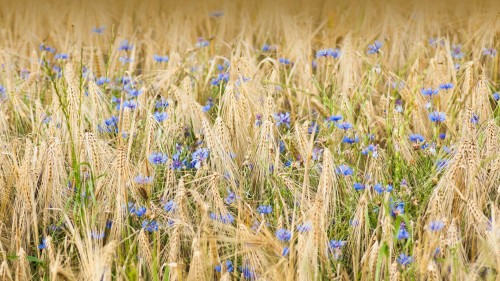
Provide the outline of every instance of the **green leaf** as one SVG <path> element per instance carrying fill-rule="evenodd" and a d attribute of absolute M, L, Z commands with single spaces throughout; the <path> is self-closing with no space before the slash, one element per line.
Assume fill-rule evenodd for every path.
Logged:
<path fill-rule="evenodd" d="M 19 257 L 20 256 L 14 255 L 7 255 L 7 259 L 12 260 L 17 260 Z"/>
<path fill-rule="evenodd" d="M 44 263 L 44 261 L 36 257 L 32 256 L 28 256 L 26 257 L 28 261 L 33 262 L 40 263 Z"/>

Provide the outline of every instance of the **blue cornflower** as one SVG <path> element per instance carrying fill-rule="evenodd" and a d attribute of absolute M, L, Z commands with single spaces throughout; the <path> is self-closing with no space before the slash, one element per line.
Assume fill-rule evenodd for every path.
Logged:
<path fill-rule="evenodd" d="M 334 49 L 331 48 L 327 49 L 322 49 L 316 52 L 316 58 L 327 57 L 338 58 L 340 55 L 340 50 L 337 48 Z"/>
<path fill-rule="evenodd" d="M 439 112 L 435 111 L 431 113 L 430 112 L 429 116 L 428 116 L 431 121 L 434 122 L 438 123 L 443 122 L 446 120 L 446 116 L 444 112 Z"/>
<path fill-rule="evenodd" d="M 444 169 L 448 166 L 449 162 L 448 160 L 444 159 L 438 159 L 436 163 L 436 167 L 437 171 L 440 171 Z"/>
<path fill-rule="evenodd" d="M 278 239 L 279 240 L 283 242 L 287 242 L 291 239 L 291 235 L 292 235 L 290 231 L 286 229 L 282 228 L 276 231 L 276 236 Z"/>
<path fill-rule="evenodd" d="M 225 224 L 232 224 L 234 221 L 234 216 L 228 213 L 227 215 L 218 215 L 212 212 L 209 215 L 209 217 L 213 220 L 219 221 Z"/>
<path fill-rule="evenodd" d="M 343 247 L 346 243 L 346 241 L 338 240 L 330 240 L 329 243 L 329 248 L 332 249 L 339 249 Z"/>
<path fill-rule="evenodd" d="M 137 101 L 133 99 L 128 99 L 130 100 L 127 100 L 122 104 L 123 108 L 129 108 L 130 110 L 134 110 L 136 109 L 138 105 Z"/>
<path fill-rule="evenodd" d="M 343 122 L 341 123 L 337 123 L 337 127 L 345 131 L 346 131 L 352 128 L 353 127 L 351 123 L 347 122 Z"/>
<path fill-rule="evenodd" d="M 233 272 L 234 270 L 234 268 L 232 262 L 229 260 L 227 260 L 226 263 L 226 271 L 229 272 Z M 222 265 L 220 264 L 218 265 L 216 265 L 214 269 L 216 270 L 214 271 L 221 272 L 222 270 Z"/>
<path fill-rule="evenodd" d="M 279 63 L 282 64 L 287 65 L 291 65 L 292 63 L 289 59 L 285 58 L 279 58 Z"/>
<path fill-rule="evenodd" d="M 147 177 L 149 176 L 137 175 L 134 179 L 134 181 L 138 184 L 148 184 L 152 183 L 153 179 L 153 176 Z"/>
<path fill-rule="evenodd" d="M 156 55 L 157 54 L 153 55 L 153 58 L 155 62 L 161 63 L 165 63 L 169 61 L 169 57 L 166 55 L 164 56 Z"/>
<path fill-rule="evenodd" d="M 316 134 L 319 133 L 319 125 L 314 121 L 312 121 L 310 125 L 308 127 L 308 133 L 310 134 L 314 134 L 312 133 Z"/>
<path fill-rule="evenodd" d="M 142 217 L 147 211 L 147 209 L 143 206 L 136 207 L 138 206 L 135 207 L 135 212 L 134 212 L 138 217 Z"/>
<path fill-rule="evenodd" d="M 38 249 L 42 250 L 47 248 L 48 244 L 47 246 L 47 242 L 46 238 L 42 238 L 42 240 L 41 244 L 38 245 Z"/>
<path fill-rule="evenodd" d="M 316 58 L 327 57 L 328 55 L 328 49 L 321 49 L 317 51 L 316 54 Z"/>
<path fill-rule="evenodd" d="M 171 169 L 175 170 L 179 170 L 183 167 L 185 163 L 184 162 L 180 160 L 180 155 L 178 151 L 177 153 L 172 156 L 172 158 Z"/>
<path fill-rule="evenodd" d="M 168 118 L 168 114 L 165 112 L 160 112 L 156 111 L 154 114 L 154 117 L 156 121 L 161 123 L 162 122 Z"/>
<path fill-rule="evenodd" d="M 359 142 L 359 138 L 356 136 L 353 138 L 349 138 L 351 137 L 344 136 L 342 140 L 342 143 L 352 144 L 357 143 Z"/>
<path fill-rule="evenodd" d="M 440 231 L 445 225 L 442 221 L 436 220 L 438 221 L 431 221 L 429 226 L 429 230 L 435 232 Z"/>
<path fill-rule="evenodd" d="M 219 86 L 220 84 L 224 84 L 228 82 L 230 77 L 229 74 L 230 73 L 219 73 L 217 77 L 212 79 L 213 80 L 209 83 L 213 86 Z"/>
<path fill-rule="evenodd" d="M 60 78 L 62 75 L 62 70 L 59 66 L 55 65 L 51 68 L 53 69 L 55 73 L 57 78 Z"/>
<path fill-rule="evenodd" d="M 163 97 L 158 101 L 156 103 L 155 108 L 165 108 L 169 106 L 169 102 L 165 99 Z"/>
<path fill-rule="evenodd" d="M 144 220 L 142 223 L 142 228 L 149 232 L 153 232 L 158 230 L 158 225 L 156 221 L 154 220 L 148 221 L 150 220 Z"/>
<path fill-rule="evenodd" d="M 431 97 L 437 95 L 439 91 L 439 89 L 426 88 L 422 88 L 421 90 L 421 94 L 425 96 Z"/>
<path fill-rule="evenodd" d="M 440 139 L 443 140 L 446 138 L 446 133 L 440 133 L 439 136 Z"/>
<path fill-rule="evenodd" d="M 368 49 L 367 54 L 373 54 L 380 53 L 380 50 L 383 45 L 383 43 L 377 40 L 374 43 L 374 44 L 368 46 Z"/>
<path fill-rule="evenodd" d="M 98 34 L 102 34 L 104 32 L 105 28 L 106 27 L 102 26 L 100 27 L 94 27 L 92 30 L 92 32 Z"/>
<path fill-rule="evenodd" d="M 191 157 L 192 159 L 191 164 L 197 169 L 199 169 L 207 159 L 209 156 L 209 150 L 206 148 L 198 148 L 197 150 L 192 153 Z"/>
<path fill-rule="evenodd" d="M 233 223 L 235 219 L 234 216 L 228 213 L 229 214 L 223 215 L 222 214 L 219 218 L 220 221 L 225 224 L 231 224 Z"/>
<path fill-rule="evenodd" d="M 105 236 L 105 232 L 103 231 L 99 232 L 95 231 L 92 231 L 91 234 L 91 238 L 97 240 L 102 240 Z"/>
<path fill-rule="evenodd" d="M 498 92 L 494 92 L 492 96 L 495 101 L 499 101 L 500 99 L 500 93 Z"/>
<path fill-rule="evenodd" d="M 473 113 L 471 118 L 470 121 L 471 123 L 475 124 L 475 125 L 479 123 L 479 116 L 477 114 Z"/>
<path fill-rule="evenodd" d="M 227 260 L 226 263 L 226 268 L 227 272 L 232 272 L 234 271 L 234 267 L 232 262 L 229 260 Z"/>
<path fill-rule="evenodd" d="M 236 201 L 237 197 L 235 193 L 233 192 L 229 192 L 226 198 L 224 199 L 225 203 L 229 205 Z"/>
<path fill-rule="evenodd" d="M 364 148 L 361 152 L 362 155 L 366 155 L 371 154 L 372 157 L 376 158 L 378 157 L 377 146 L 373 145 L 374 144 L 369 144 L 368 146 Z"/>
<path fill-rule="evenodd" d="M 311 158 L 312 156 L 312 160 L 317 161 L 321 160 L 322 152 L 323 154 L 323 149 L 322 149 L 315 147 L 314 146 L 312 153 Z"/>
<path fill-rule="evenodd" d="M 122 64 L 125 64 L 133 62 L 133 59 L 128 57 L 120 57 L 119 60 Z"/>
<path fill-rule="evenodd" d="M 497 52 L 496 49 L 492 48 L 483 48 L 483 55 L 486 56 L 495 57 Z"/>
<path fill-rule="evenodd" d="M 389 204 L 391 215 L 391 216 L 395 217 L 399 215 L 403 215 L 405 212 L 405 208 L 404 210 L 405 203 L 400 201 L 395 201 L 397 202 L 392 201 L 392 197 L 391 199 L 391 203 Z"/>
<path fill-rule="evenodd" d="M 106 83 L 109 83 L 110 81 L 110 79 L 106 77 L 101 77 L 97 79 L 96 82 L 97 85 L 102 85 Z"/>
<path fill-rule="evenodd" d="M 54 58 L 54 59 L 58 59 L 65 60 L 69 58 L 69 55 L 64 53 L 59 53 L 55 55 Z"/>
<path fill-rule="evenodd" d="M 258 206 L 256 210 L 257 212 L 257 213 L 266 215 L 272 213 L 273 209 L 272 206 L 268 205 L 262 205 Z"/>
<path fill-rule="evenodd" d="M 139 89 L 135 89 L 130 87 L 126 87 L 126 90 L 129 96 L 130 95 L 132 97 L 137 97 L 143 93 L 143 90 Z"/>
<path fill-rule="evenodd" d="M 407 179 L 402 179 L 400 183 L 400 186 L 403 187 L 407 187 L 408 185 L 407 181 L 405 180 Z"/>
<path fill-rule="evenodd" d="M 52 117 L 50 116 L 46 116 L 42 119 L 42 123 L 47 124 L 51 121 Z"/>
<path fill-rule="evenodd" d="M 401 223 L 399 229 L 397 236 L 397 239 L 400 240 L 408 239 L 409 237 L 409 232 L 408 232 L 404 223 Z"/>
<path fill-rule="evenodd" d="M 164 204 L 163 209 L 167 212 L 174 212 L 176 211 L 178 207 L 177 203 L 173 200 L 171 200 Z"/>
<path fill-rule="evenodd" d="M 398 263 L 404 266 L 411 264 L 413 262 L 413 258 L 412 257 L 407 255 L 403 253 L 402 253 L 398 256 L 397 261 Z"/>
<path fill-rule="evenodd" d="M 450 153 L 452 152 L 450 148 L 447 146 L 443 146 L 443 151 L 449 154 Z"/>
<path fill-rule="evenodd" d="M 345 164 L 343 164 L 337 167 L 336 168 L 336 172 L 337 174 L 341 174 L 345 176 L 349 176 L 353 174 L 353 170 L 348 166 Z"/>
<path fill-rule="evenodd" d="M 125 86 L 126 85 L 130 84 L 132 82 L 132 78 L 129 76 L 123 76 L 121 77 L 120 77 L 116 79 L 117 83 L 119 83 Z"/>
<path fill-rule="evenodd" d="M 47 51 L 53 53 L 56 51 L 55 48 L 42 44 L 41 44 L 39 48 L 40 48 L 41 51 Z"/>
<path fill-rule="evenodd" d="M 130 44 L 129 44 L 128 40 L 123 40 L 120 45 L 118 49 L 119 50 L 128 51 L 132 50 L 133 46 Z"/>
<path fill-rule="evenodd" d="M 333 115 L 328 117 L 324 120 L 328 123 L 328 127 L 330 127 L 330 122 L 336 123 L 344 118 L 340 115 Z"/>
<path fill-rule="evenodd" d="M 328 244 L 329 252 L 334 255 L 333 256 L 334 260 L 338 260 L 342 255 L 342 248 L 346 243 L 346 241 L 336 240 L 332 240 L 330 241 L 329 242 L 329 246 Z"/>
<path fill-rule="evenodd" d="M 283 124 L 288 128 L 290 128 L 290 121 L 291 123 L 290 117 L 290 113 L 288 112 L 284 113 L 280 113 L 274 114 L 274 117 L 277 122 L 276 124 L 278 127 Z"/>
<path fill-rule="evenodd" d="M 384 192 L 385 190 L 382 184 L 378 183 L 376 185 L 375 183 L 374 190 L 379 194 L 380 194 Z"/>
<path fill-rule="evenodd" d="M 247 265 L 243 266 L 245 267 L 240 267 L 239 270 L 240 270 L 242 274 L 245 279 L 253 280 L 257 279 L 256 273 Z"/>
<path fill-rule="evenodd" d="M 262 114 L 256 114 L 256 118 L 255 125 L 257 126 L 261 126 L 262 124 Z"/>
<path fill-rule="evenodd" d="M 399 113 L 402 113 L 404 111 L 403 106 L 402 100 L 401 99 L 397 99 L 395 102 L 395 111 Z"/>
<path fill-rule="evenodd" d="M 202 108 L 203 113 L 204 112 L 208 112 L 213 106 L 213 102 L 212 98 L 208 98 L 207 102 L 206 103 Z"/>
<path fill-rule="evenodd" d="M 451 54 L 451 56 L 455 59 L 460 59 L 464 57 L 464 53 L 461 50 L 462 47 L 461 44 L 455 45 L 456 44 L 452 45 Z"/>
<path fill-rule="evenodd" d="M 424 142 L 425 140 L 425 139 L 422 135 L 418 134 L 412 134 L 409 136 L 409 140 L 412 142 L 416 143 L 420 142 Z"/>
<path fill-rule="evenodd" d="M 312 229 L 312 225 L 310 221 L 308 221 L 298 225 L 297 226 L 296 228 L 298 232 L 303 233 L 310 231 Z"/>
<path fill-rule="evenodd" d="M 156 165 L 164 164 L 167 160 L 168 159 L 167 155 L 164 154 L 160 152 L 152 152 L 148 158 L 148 159 L 151 164 Z"/>
<path fill-rule="evenodd" d="M 263 45 L 261 49 L 263 52 L 267 52 L 276 50 L 276 47 L 272 45 L 270 45 L 266 43 L 264 44 Z"/>
<path fill-rule="evenodd" d="M 454 84 L 452 83 L 442 83 L 444 84 L 440 84 L 439 88 L 443 90 L 448 90 L 453 88 L 454 86 Z"/>
<path fill-rule="evenodd" d="M 312 60 L 311 65 L 312 69 L 315 70 L 317 69 L 317 65 L 318 66 L 316 61 L 314 60 Z"/>
<path fill-rule="evenodd" d="M 119 120 L 117 116 L 112 116 L 110 117 L 104 121 L 105 125 L 109 127 L 117 126 Z"/>
<path fill-rule="evenodd" d="M 5 95 L 6 91 L 5 87 L 1 85 L 0 86 L 0 95 L 3 96 Z"/>
<path fill-rule="evenodd" d="M 364 190 L 365 188 L 365 186 L 361 183 L 357 182 L 353 184 L 354 189 L 357 191 Z"/>
<path fill-rule="evenodd" d="M 200 48 L 206 47 L 211 43 L 203 38 L 203 37 L 199 37 L 197 40 L 196 44 L 195 42 L 195 47 Z"/>

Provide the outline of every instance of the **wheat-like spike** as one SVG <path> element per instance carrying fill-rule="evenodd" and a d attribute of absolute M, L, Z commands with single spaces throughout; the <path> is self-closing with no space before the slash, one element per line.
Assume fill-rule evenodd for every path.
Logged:
<path fill-rule="evenodd" d="M 200 250 L 200 244 L 198 238 L 194 238 L 196 239 L 193 239 L 193 250 L 192 259 L 188 275 L 186 280 L 190 281 L 207 280 L 206 271 L 204 268 L 203 259 L 202 254 Z"/>
<path fill-rule="evenodd" d="M 487 227 L 489 223 L 489 222 L 487 218 L 474 202 L 475 201 L 469 199 L 467 203 L 466 203 L 468 211 L 469 216 L 471 216 L 471 217 L 468 221 L 474 228 L 476 230 L 477 234 L 481 236 L 485 235 Z"/>
<path fill-rule="evenodd" d="M 390 268 L 389 280 L 393 281 L 397 281 L 401 280 L 401 276 L 399 271 L 397 261 L 393 262 Z"/>
<path fill-rule="evenodd" d="M 145 260 L 146 264 L 149 266 L 149 270 L 152 270 L 153 260 L 153 258 L 150 249 L 150 245 L 149 240 L 146 234 L 144 229 L 141 229 L 141 230 L 138 235 L 137 240 L 138 238 L 138 244 L 139 248 L 138 252 L 140 253 L 140 257 Z"/>
<path fill-rule="evenodd" d="M 27 257 L 26 253 L 23 248 L 20 248 L 17 254 L 19 258 L 15 264 L 16 264 L 15 272 L 16 280 L 29 280 L 31 275 L 31 271 L 29 266 Z"/>
<path fill-rule="evenodd" d="M 427 280 L 432 281 L 439 281 L 441 280 L 440 275 L 437 268 L 436 263 L 433 261 L 431 261 L 428 266 L 427 271 Z"/>
<path fill-rule="evenodd" d="M 460 238 L 458 230 L 457 221 L 458 220 L 454 219 L 453 220 L 450 224 L 447 231 L 446 245 L 449 247 L 454 248 L 460 243 Z"/>
<path fill-rule="evenodd" d="M 12 274 L 8 264 L 6 260 L 4 260 L 0 265 L 0 278 L 3 280 L 9 281 L 14 280 L 12 276 Z"/>
<path fill-rule="evenodd" d="M 366 256 L 365 256 L 367 260 L 365 260 L 367 267 L 368 272 L 367 273 L 369 277 L 367 278 L 371 279 L 375 277 L 377 260 L 379 252 L 379 242 L 375 240 L 371 247 L 370 251 L 365 253 Z"/>
<path fill-rule="evenodd" d="M 231 276 L 229 272 L 225 272 L 224 275 L 223 273 L 220 279 L 220 281 L 229 281 L 233 280 L 231 278 Z"/>

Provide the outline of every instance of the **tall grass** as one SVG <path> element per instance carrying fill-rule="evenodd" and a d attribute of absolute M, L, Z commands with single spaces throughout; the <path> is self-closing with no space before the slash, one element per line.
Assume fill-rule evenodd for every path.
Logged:
<path fill-rule="evenodd" d="M 496 1 L 473 1 L 450 4 L 436 1 L 359 1 L 225 1 L 28 1 L 20 0 L 1 6 L 0 17 L 0 280 L 483 280 L 498 280 L 500 273 L 500 134 L 499 88 L 500 6 Z"/>

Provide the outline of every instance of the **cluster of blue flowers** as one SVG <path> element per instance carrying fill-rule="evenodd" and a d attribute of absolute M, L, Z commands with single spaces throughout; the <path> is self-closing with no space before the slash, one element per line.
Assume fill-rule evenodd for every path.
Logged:
<path fill-rule="evenodd" d="M 233 215 L 229 213 L 225 214 L 218 214 L 211 212 L 209 215 L 210 219 L 226 224 L 232 224 L 235 220 L 234 216 Z"/>
<path fill-rule="evenodd" d="M 137 217 L 141 217 L 145 215 L 147 211 L 147 208 L 143 206 L 136 204 L 138 203 L 133 203 L 129 202 L 128 205 L 128 212 L 137 216 Z"/>
<path fill-rule="evenodd" d="M 318 50 L 316 54 L 316 58 L 320 58 L 325 57 L 325 58 L 330 57 L 335 58 L 335 59 L 340 57 L 340 49 L 336 48 L 334 49 L 330 48 L 328 49 L 324 49 Z"/>

